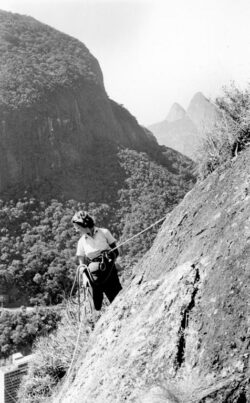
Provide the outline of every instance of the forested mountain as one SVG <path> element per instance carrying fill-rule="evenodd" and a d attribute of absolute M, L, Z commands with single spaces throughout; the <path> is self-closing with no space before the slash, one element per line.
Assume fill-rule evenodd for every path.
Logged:
<path fill-rule="evenodd" d="M 20 299 L 20 303 L 53 305 L 62 302 L 63 298 L 67 297 L 71 288 L 75 271 L 76 263 L 73 259 L 78 236 L 73 227 L 71 221 L 73 213 L 80 209 L 89 210 L 96 219 L 99 226 L 108 226 L 117 238 L 126 239 L 138 232 L 149 224 L 167 214 L 185 194 L 192 184 L 187 182 L 184 177 L 178 177 L 170 173 L 163 167 L 151 161 L 147 154 L 125 149 L 119 153 L 120 166 L 128 173 L 124 188 L 120 190 L 115 209 L 113 205 L 90 203 L 82 203 L 72 200 L 61 202 L 57 200 L 43 201 L 33 198 L 25 197 L 16 201 L 2 201 L 0 205 L 0 240 L 1 256 L 0 273 L 2 294 L 6 288 L 12 300 Z M 156 233 L 156 229 L 142 239 L 137 240 L 123 250 L 123 254 L 130 262 L 135 261 L 144 253 L 151 244 Z"/>
<path fill-rule="evenodd" d="M 72 286 L 76 268 L 75 251 L 77 236 L 72 227 L 71 219 L 74 212 L 80 209 L 88 210 L 96 217 L 98 225 L 109 227 L 118 240 L 123 240 L 168 213 L 192 186 L 194 181 L 193 166 L 190 160 L 172 149 L 159 145 L 152 133 L 138 124 L 136 119 L 124 107 L 109 99 L 104 86 L 103 77 L 98 61 L 81 42 L 29 17 L 0 11 L 0 240 L 0 294 L 4 299 L 5 304 L 44 305 L 58 304 L 68 297 Z M 156 234 L 154 229 L 144 240 L 133 244 L 133 248 L 124 248 L 121 259 L 130 273 L 134 262 L 149 248 Z M 0 345 L 0 354 L 6 355 L 22 344 L 20 340 L 10 346 Z M 13 329 L 9 326 L 4 341 L 12 338 Z M 13 318 L 14 323 L 24 319 Z M 27 341 L 25 330 L 23 334 Z"/>
<path fill-rule="evenodd" d="M 126 109 L 109 99 L 105 91 L 102 73 L 98 62 L 81 42 L 29 17 L 0 11 L 0 48 L 1 52 L 0 71 L 0 197 L 21 196 L 24 189 L 41 198 L 57 197 L 58 198 L 83 200 L 89 202 L 107 202 L 117 197 L 117 192 L 125 179 L 125 173 L 119 166 L 117 154 L 120 146 L 146 152 L 156 161 L 172 172 L 178 174 L 182 163 L 174 164 L 164 153 L 164 149 L 158 145 L 153 135 L 139 125 L 136 120 Z M 184 165 L 189 161 L 183 158 Z"/>
<path fill-rule="evenodd" d="M 135 118 L 124 108 L 108 98 L 104 87 L 102 74 L 98 62 L 81 42 L 29 17 L 2 11 L 0 15 L 1 61 L 0 96 L 0 196 L 3 200 L 0 211 L 1 231 L 1 254 L 2 295 L 11 288 L 13 299 L 22 295 L 26 301 L 50 304 L 59 302 L 69 292 L 71 266 L 69 262 L 76 240 L 71 228 L 70 217 L 78 208 L 89 209 L 93 214 L 97 209 L 99 222 L 113 228 L 118 237 L 130 235 L 171 209 L 192 185 L 191 161 L 175 151 L 159 145 L 149 131 L 139 126 Z M 130 218 L 131 211 L 138 224 L 132 228 Z M 140 188 L 140 198 L 135 196 Z M 18 284 L 17 290 L 10 284 Z M 138 247 L 142 254 L 144 246 Z"/>
<path fill-rule="evenodd" d="M 55 305 L 65 301 L 69 296 L 74 280 L 77 263 L 75 257 L 76 246 L 79 235 L 75 232 L 71 222 L 73 213 L 80 209 L 89 210 L 96 219 L 97 225 L 109 228 L 119 242 L 124 241 L 165 215 L 171 211 L 192 185 L 186 180 L 185 175 L 179 176 L 170 173 L 167 169 L 151 160 L 146 153 L 140 153 L 127 149 L 119 152 L 120 165 L 127 175 L 124 186 L 119 192 L 119 199 L 116 203 L 116 208 L 111 204 L 81 203 L 75 200 L 61 201 L 54 199 L 47 201 L 43 201 L 26 196 L 19 200 L 1 201 L 0 206 L 0 247 L 1 251 L 0 264 L 0 293 L 5 299 L 5 305 L 9 306 L 24 305 Z M 26 343 L 31 343 L 35 338 L 32 324 L 36 317 L 29 316 L 18 319 L 13 315 L 13 326 L 6 327 L 4 336 L 0 341 L 0 357 L 4 357 Z M 133 265 L 150 247 L 157 233 L 158 225 L 141 237 L 136 238 L 133 242 L 120 249 L 121 257 L 121 263 L 124 268 L 123 280 L 128 279 L 132 272 Z M 23 327 L 19 338 L 12 339 L 16 333 L 15 325 L 20 320 Z M 10 321 L 10 315 L 6 320 Z"/>

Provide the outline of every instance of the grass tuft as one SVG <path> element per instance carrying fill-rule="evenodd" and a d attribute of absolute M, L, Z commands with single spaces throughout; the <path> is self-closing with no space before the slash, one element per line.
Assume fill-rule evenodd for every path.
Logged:
<path fill-rule="evenodd" d="M 80 352 L 86 344 L 92 331 L 94 325 L 92 317 L 92 311 L 90 306 L 82 305 L 81 310 L 81 324 L 78 319 L 78 305 L 72 302 L 68 302 L 64 313 L 56 331 L 48 336 L 38 339 L 34 348 L 35 359 L 30 365 L 27 375 L 23 379 L 18 394 L 18 402 L 23 403 L 42 403 L 52 395 L 60 381 L 64 378 L 72 363 L 72 358 L 74 355 L 76 343 L 78 342 L 77 349 Z"/>

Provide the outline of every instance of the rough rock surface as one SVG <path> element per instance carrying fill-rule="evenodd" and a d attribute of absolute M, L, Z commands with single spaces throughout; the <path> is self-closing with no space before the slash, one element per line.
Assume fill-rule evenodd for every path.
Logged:
<path fill-rule="evenodd" d="M 203 182 L 198 184 L 187 194 L 182 202 L 166 219 L 152 247 L 140 262 L 129 287 L 122 292 L 99 320 L 85 350 L 78 353 L 79 357 L 72 374 L 64 382 L 54 403 L 92 403 L 155 402 L 245 403 L 250 401 L 249 377 L 250 373 L 249 364 L 250 342 L 249 321 L 250 231 L 250 150 L 247 150 L 225 167 L 213 173 Z"/>

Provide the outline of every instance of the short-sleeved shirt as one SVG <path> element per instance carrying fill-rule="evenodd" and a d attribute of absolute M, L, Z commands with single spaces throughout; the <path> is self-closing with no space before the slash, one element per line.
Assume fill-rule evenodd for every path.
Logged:
<path fill-rule="evenodd" d="M 114 237 L 113 237 L 108 229 L 95 227 L 93 236 L 88 235 L 84 233 L 79 240 L 77 246 L 77 253 L 76 253 L 78 257 L 83 257 L 85 256 L 90 259 L 94 259 L 100 255 L 102 251 L 110 249 L 110 245 L 116 241 Z"/>

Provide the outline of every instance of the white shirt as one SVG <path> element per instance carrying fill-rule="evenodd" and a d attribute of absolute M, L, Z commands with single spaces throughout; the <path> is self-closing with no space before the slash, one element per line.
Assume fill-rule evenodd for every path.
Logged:
<path fill-rule="evenodd" d="M 90 259 L 94 259 L 100 255 L 102 251 L 110 249 L 110 244 L 116 242 L 115 238 L 113 237 L 108 229 L 95 227 L 93 236 L 88 235 L 84 233 L 79 240 L 77 246 L 77 257 L 83 257 L 85 256 Z"/>

